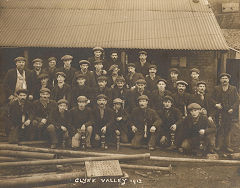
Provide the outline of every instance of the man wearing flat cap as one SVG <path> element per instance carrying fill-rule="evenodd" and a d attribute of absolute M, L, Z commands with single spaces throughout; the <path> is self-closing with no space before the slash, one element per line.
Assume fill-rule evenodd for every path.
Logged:
<path fill-rule="evenodd" d="M 139 61 L 138 61 L 134 64 L 136 64 L 136 72 L 140 73 L 144 76 L 145 76 L 149 73 L 148 70 L 148 69 L 151 64 L 148 62 L 147 61 L 147 52 L 145 51 L 140 51 L 139 54 Z"/>
<path fill-rule="evenodd" d="M 40 140 L 45 139 L 47 136 L 47 130 L 46 130 L 50 122 L 50 116 L 58 107 L 57 102 L 53 100 L 50 99 L 50 95 L 51 91 L 47 88 L 44 88 L 40 90 L 40 99 L 37 100 L 33 102 L 33 111 L 34 115 L 33 122 L 33 126 L 37 129 L 37 133 L 36 138 Z"/>
<path fill-rule="evenodd" d="M 58 72 L 56 73 L 57 79 L 57 83 L 55 87 L 53 88 L 52 93 L 52 100 L 53 98 L 56 102 L 57 101 L 61 99 L 65 99 L 70 102 L 71 102 L 71 89 L 70 85 L 68 85 L 65 81 L 66 76 L 64 72 Z"/>
<path fill-rule="evenodd" d="M 129 91 L 131 92 L 130 95 L 130 101 L 129 99 L 130 105 L 130 109 L 132 110 L 136 107 L 138 106 L 138 97 L 142 95 L 144 95 L 148 96 L 149 99 L 151 95 L 151 93 L 145 89 L 146 87 L 146 83 L 145 79 L 138 79 L 136 82 L 136 86 L 133 90 Z M 150 100 L 148 103 L 149 107 L 150 105 Z"/>
<path fill-rule="evenodd" d="M 117 65 L 120 70 L 119 69 L 119 73 L 122 75 L 125 75 L 125 72 L 123 64 L 120 59 L 119 56 L 119 54 L 117 50 L 112 50 L 110 53 L 110 57 L 107 62 L 107 63 L 109 67 L 109 68 L 113 65 Z"/>
<path fill-rule="evenodd" d="M 180 72 L 177 68 L 170 68 L 169 71 L 169 77 L 167 85 L 167 90 L 168 90 L 173 93 L 176 93 L 177 91 L 177 84 L 176 82 L 178 81 Z"/>
<path fill-rule="evenodd" d="M 33 68 L 33 72 L 36 78 L 42 73 L 43 73 L 43 69 L 42 68 L 43 64 L 43 60 L 39 58 L 34 58 L 36 59 L 32 60 Z"/>
<path fill-rule="evenodd" d="M 184 80 L 180 80 L 176 82 L 177 86 L 177 93 L 174 93 L 173 96 L 174 101 L 175 105 L 181 112 L 184 116 L 187 116 L 187 106 L 190 102 L 191 98 L 191 95 L 190 94 L 186 92 L 186 89 L 188 85 L 187 82 L 183 81 Z"/>
<path fill-rule="evenodd" d="M 182 119 L 182 115 L 179 109 L 175 108 L 174 105 L 174 101 L 172 97 L 168 95 L 167 95 L 163 97 L 162 102 L 162 107 L 158 110 L 157 111 L 159 116 L 162 120 L 162 125 L 160 129 L 160 146 L 167 147 L 169 148 L 167 149 L 175 149 L 176 147 L 175 135 L 177 131 L 177 127 L 176 124 Z"/>
<path fill-rule="evenodd" d="M 56 109 L 50 114 L 49 123 L 48 121 L 47 131 L 49 135 L 50 139 L 51 148 L 53 149 L 57 147 L 65 148 L 66 144 L 69 144 L 69 135 L 73 134 L 72 133 L 71 120 L 70 112 L 69 114 L 68 107 L 68 101 L 64 99 L 60 99 L 57 103 L 58 105 L 58 109 Z"/>
<path fill-rule="evenodd" d="M 77 101 L 77 106 L 73 107 L 70 112 L 71 114 L 71 123 L 73 127 L 72 143 L 72 147 L 75 148 L 80 147 L 80 144 L 83 144 L 83 140 L 80 138 L 84 135 L 86 135 L 86 146 L 87 148 L 91 148 L 91 140 L 93 129 L 93 117 L 96 115 L 92 113 L 92 109 L 86 105 L 89 103 L 89 99 L 85 96 L 78 96 Z"/>
<path fill-rule="evenodd" d="M 97 61 L 101 60 L 103 63 L 103 68 L 104 70 L 108 70 L 109 68 L 109 66 L 105 60 L 104 55 L 104 49 L 101 47 L 94 47 L 92 50 L 93 54 L 94 55 L 87 60 L 90 62 L 90 67 L 89 67 L 90 69 L 88 70 L 94 70 L 94 62 Z"/>
<path fill-rule="evenodd" d="M 189 91 L 191 94 L 195 94 L 196 93 L 197 83 L 199 80 L 200 82 L 200 77 L 199 79 L 200 74 L 200 70 L 196 68 L 192 68 L 190 71 L 190 78 L 189 87 Z"/>
<path fill-rule="evenodd" d="M 127 68 L 128 72 L 126 78 L 126 82 L 127 86 L 129 89 L 133 89 L 135 88 L 135 84 L 138 79 L 144 79 L 144 76 L 140 73 L 136 72 L 136 65 L 133 63 L 129 63 L 128 65 L 127 63 Z"/>
<path fill-rule="evenodd" d="M 46 68 L 45 67 L 44 72 L 48 74 L 49 78 L 49 83 L 50 83 L 52 87 L 54 87 L 57 81 L 56 80 L 56 74 L 57 66 L 56 68 L 57 60 L 55 57 L 49 57 L 48 60 L 48 64 Z"/>
<path fill-rule="evenodd" d="M 172 93 L 168 90 L 166 90 L 167 81 L 164 79 L 161 78 L 157 80 L 157 89 L 154 90 L 150 92 L 152 92 L 152 100 L 153 108 L 156 110 L 162 109 L 163 108 L 162 104 L 163 106 L 163 99 L 166 95 L 171 96 L 172 96 Z"/>
<path fill-rule="evenodd" d="M 200 113 L 201 111 L 201 107 L 199 104 L 195 103 L 190 103 L 187 108 L 189 112 L 189 114 L 187 117 L 176 123 L 176 125 L 179 129 L 176 136 L 176 139 L 178 147 L 180 148 L 179 151 L 182 152 L 184 151 L 188 153 L 199 154 L 203 155 L 209 153 L 214 153 L 216 128 L 214 124 L 208 120 L 208 118 Z"/>
<path fill-rule="evenodd" d="M 101 140 L 102 146 L 101 144 L 102 149 L 107 149 L 106 145 L 107 146 L 111 140 L 108 139 L 111 138 L 110 132 L 111 132 L 114 120 L 114 114 L 113 110 L 109 107 L 107 106 L 108 100 L 107 96 L 103 94 L 99 94 L 96 99 L 97 100 L 97 104 L 93 109 L 93 115 L 94 113 L 93 120 L 93 129 L 94 143 L 99 146 Z"/>
<path fill-rule="evenodd" d="M 28 140 L 33 140 L 35 135 L 34 133 L 35 129 L 32 125 L 33 115 L 33 108 L 32 103 L 30 103 L 27 99 L 28 91 L 25 89 L 18 89 L 20 90 L 16 91 L 17 96 L 17 100 L 13 102 L 9 105 L 9 123 L 8 123 L 6 128 L 6 132 L 8 136 L 8 142 L 11 143 L 18 143 L 19 141 Z"/>
<path fill-rule="evenodd" d="M 29 70 L 25 68 L 26 60 L 26 58 L 22 57 L 18 57 L 14 59 L 16 66 L 17 67 L 9 70 L 8 71 L 3 82 L 3 87 L 5 91 L 5 95 L 8 100 L 8 102 L 11 102 L 17 99 L 16 91 L 20 89 L 28 89 L 29 99 L 32 99 L 34 85 L 33 78 L 33 73 Z"/>
<path fill-rule="evenodd" d="M 157 71 L 157 66 L 155 65 L 150 65 L 148 68 L 148 73 L 145 78 L 147 84 L 146 85 L 146 89 L 149 91 L 153 91 L 153 90 L 157 89 L 157 82 L 160 78 L 160 76 L 156 75 Z"/>
<path fill-rule="evenodd" d="M 70 55 L 64 55 L 61 59 L 63 62 L 63 66 L 58 68 L 57 68 L 56 72 L 64 72 L 66 76 L 65 77 L 65 82 L 69 85 L 71 86 L 72 84 L 75 73 L 77 71 L 74 67 L 73 68 L 71 64 L 72 64 L 73 57 Z"/>
<path fill-rule="evenodd" d="M 79 61 L 80 71 L 77 71 L 74 76 L 72 84 L 73 87 L 76 86 L 76 77 L 78 74 L 82 74 L 86 76 L 86 85 L 91 88 L 95 88 L 97 84 L 96 83 L 95 77 L 93 71 L 91 71 L 89 70 L 90 64 L 90 62 L 86 60 L 81 60 Z"/>
<path fill-rule="evenodd" d="M 131 129 L 134 135 L 134 136 L 131 142 L 133 148 L 140 148 L 142 144 L 147 143 L 149 150 L 153 150 L 155 149 L 157 137 L 159 133 L 159 131 L 161 124 L 161 120 L 158 115 L 156 111 L 148 107 L 148 103 L 149 99 L 146 95 L 143 95 L 138 97 L 138 107 L 134 108 L 134 109 L 131 114 L 130 119 L 130 123 Z"/>
<path fill-rule="evenodd" d="M 220 85 L 216 86 L 213 91 L 212 96 L 212 97 L 214 101 L 214 106 L 217 111 L 216 116 L 217 128 L 218 126 L 217 135 L 217 150 L 225 150 L 228 152 L 233 152 L 233 151 L 230 146 L 231 130 L 233 125 L 234 119 L 238 118 L 237 117 L 237 112 L 239 104 L 239 96 L 236 87 L 229 84 L 230 79 L 231 77 L 232 76 L 226 73 L 221 73 L 219 77 L 220 83 Z"/>

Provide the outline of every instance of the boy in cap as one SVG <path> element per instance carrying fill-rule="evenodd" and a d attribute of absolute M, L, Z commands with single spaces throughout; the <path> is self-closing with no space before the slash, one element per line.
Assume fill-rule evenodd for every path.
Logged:
<path fill-rule="evenodd" d="M 188 107 L 189 115 L 181 121 L 177 123 L 176 124 L 179 129 L 178 134 L 176 139 L 177 143 L 180 148 L 179 150 L 180 152 L 184 151 L 188 153 L 204 154 L 205 152 L 208 153 L 214 153 L 215 143 L 215 137 L 216 129 L 215 125 L 208 120 L 206 116 L 204 116 L 200 113 L 201 111 L 201 106 L 196 103 L 192 103 L 188 105 Z"/>
<path fill-rule="evenodd" d="M 200 70 L 196 68 L 194 68 L 190 70 L 190 77 L 191 77 L 189 85 L 189 91 L 191 94 L 195 94 L 196 93 L 197 83 L 197 82 L 201 80 L 199 78 L 200 74 Z"/>
<path fill-rule="evenodd" d="M 148 69 L 150 65 L 149 61 L 148 63 L 147 60 L 147 52 L 145 51 L 141 51 L 137 54 L 139 54 L 139 61 L 136 62 L 136 72 L 137 72 L 141 73 L 144 77 L 145 76 L 148 74 Z"/>
<path fill-rule="evenodd" d="M 33 88 L 34 90 L 33 74 L 31 71 L 26 69 L 25 66 L 26 62 L 26 58 L 22 57 L 18 57 L 14 59 L 15 65 L 16 63 L 16 68 L 11 69 L 7 72 L 3 82 L 3 87 L 5 91 L 5 95 L 8 100 L 8 102 L 12 102 L 17 99 L 16 91 L 20 89 L 27 89 L 29 96 L 28 94 L 29 99 L 33 99 Z"/>
<path fill-rule="evenodd" d="M 143 143 L 143 141 L 146 141 L 148 145 L 149 150 L 154 150 L 155 148 L 157 136 L 159 132 L 159 129 L 161 124 L 161 120 L 158 115 L 156 111 L 148 107 L 148 103 L 149 99 L 146 95 L 138 96 L 138 100 L 139 106 L 134 109 L 131 114 L 130 124 L 132 131 L 134 134 L 134 136 L 131 142 L 132 146 L 135 148 L 140 148 Z"/>
<path fill-rule="evenodd" d="M 89 61 L 85 60 L 81 60 L 79 61 L 80 71 L 76 72 L 74 77 L 73 80 L 72 85 L 73 87 L 76 86 L 76 78 L 78 74 L 82 74 L 85 75 L 86 79 L 86 85 L 91 88 L 95 88 L 96 86 L 96 82 L 95 77 L 93 71 L 90 71 L 89 69 L 90 65 Z"/>
<path fill-rule="evenodd" d="M 49 57 L 48 60 L 48 64 L 46 68 L 45 67 L 44 72 L 48 74 L 49 78 L 49 81 L 51 85 L 51 87 L 54 87 L 56 83 L 56 74 L 57 66 L 56 68 L 57 60 L 55 57 Z"/>
<path fill-rule="evenodd" d="M 129 133 L 129 116 L 125 109 L 124 111 L 122 104 L 123 106 L 123 100 L 119 98 L 115 98 L 113 101 L 114 118 L 113 127 L 117 135 L 116 136 L 120 135 L 120 141 L 124 143 L 128 143 Z"/>
<path fill-rule="evenodd" d="M 169 149 L 174 149 L 176 148 L 175 141 L 175 134 L 177 130 L 177 128 L 176 124 L 182 119 L 182 115 L 179 109 L 175 108 L 173 102 L 174 102 L 172 97 L 167 95 L 165 97 L 164 95 L 162 102 L 163 104 L 161 109 L 157 111 L 159 115 L 159 116 L 162 120 L 162 125 L 160 131 L 160 144 L 163 146 L 169 146 L 168 150 Z"/>
<path fill-rule="evenodd" d="M 65 82 L 69 85 L 71 85 L 76 71 L 78 71 L 71 65 L 72 63 L 73 57 L 70 55 L 64 55 L 61 59 L 63 62 L 63 66 L 58 68 L 57 68 L 56 72 L 64 72 L 65 76 L 66 74 L 65 78 Z"/>
<path fill-rule="evenodd" d="M 77 102 L 78 104 L 77 98 L 80 96 L 85 96 L 90 99 L 92 99 L 93 95 L 92 97 L 92 89 L 89 88 L 86 84 L 86 75 L 82 74 L 77 74 L 76 79 L 77 85 L 72 88 L 72 101 L 71 106 L 77 106 Z"/>
<path fill-rule="evenodd" d="M 49 135 L 50 139 L 51 147 L 53 149 L 55 149 L 59 143 L 63 149 L 65 147 L 69 137 L 69 134 L 72 132 L 70 114 L 68 110 L 68 101 L 64 99 L 60 99 L 57 103 L 58 105 L 58 109 L 55 109 L 50 115 L 49 125 L 47 127 L 47 131 Z"/>
<path fill-rule="evenodd" d="M 157 83 L 160 78 L 160 76 L 156 75 L 157 71 L 157 66 L 155 65 L 150 65 L 148 68 L 148 70 L 149 74 L 145 76 L 147 77 L 145 79 L 147 84 L 146 87 L 147 90 L 152 92 L 155 89 L 157 89 Z"/>
<path fill-rule="evenodd" d="M 7 128 L 6 126 L 6 132 L 8 136 L 8 142 L 11 143 L 18 143 L 19 140 L 23 140 L 27 139 L 28 140 L 34 140 L 35 130 L 33 126 L 32 127 L 33 112 L 32 102 L 31 104 L 27 99 L 28 91 L 25 89 L 20 89 L 16 92 L 17 96 L 17 100 L 13 102 L 9 105 L 9 123 Z"/>
<path fill-rule="evenodd" d="M 43 60 L 39 58 L 37 58 L 32 61 L 33 65 L 33 72 L 36 79 L 43 71 L 42 67 L 43 65 Z"/>
<path fill-rule="evenodd" d="M 44 88 L 40 90 L 40 99 L 37 100 L 33 102 L 33 114 L 34 112 L 33 120 L 33 124 L 34 126 L 37 130 L 37 138 L 40 140 L 44 138 L 46 138 L 46 133 L 47 135 L 46 129 L 49 124 L 50 120 L 49 122 L 51 113 L 57 109 L 58 108 L 57 103 L 53 100 L 50 99 L 50 95 L 51 91 L 48 88 Z"/>
<path fill-rule="evenodd" d="M 109 142 L 111 141 L 112 134 L 111 136 L 110 133 L 111 132 L 114 120 L 114 113 L 112 109 L 107 106 L 107 101 L 108 103 L 107 96 L 103 94 L 99 94 L 97 97 L 97 103 L 96 107 L 93 108 L 93 115 L 94 113 L 93 120 L 93 134 L 95 143 L 98 145 L 100 144 L 100 139 L 101 141 L 101 145 L 102 149 L 106 149 L 106 141 Z"/>
<path fill-rule="evenodd" d="M 221 73 L 219 77 L 220 83 L 220 85 L 216 86 L 213 91 L 212 96 L 212 97 L 214 101 L 214 106 L 217 111 L 216 116 L 216 121 L 218 125 L 217 136 L 217 150 L 224 149 L 228 152 L 233 152 L 232 148 L 230 146 L 231 131 L 233 124 L 235 118 L 236 120 L 237 116 L 237 111 L 239 104 L 239 96 L 236 87 L 229 84 L 230 79 L 231 77 L 232 76 L 226 73 Z"/>
<path fill-rule="evenodd" d="M 176 81 L 177 82 L 179 78 L 177 77 L 179 77 L 179 73 L 180 73 L 178 69 L 176 68 L 170 68 L 169 71 L 169 77 L 170 77 L 167 84 L 167 88 L 170 92 L 175 93 L 177 92 L 177 85 Z"/>
<path fill-rule="evenodd" d="M 166 87 L 167 81 L 164 79 L 161 78 L 157 80 L 157 89 L 156 89 L 150 92 L 152 92 L 152 100 L 153 108 L 156 110 L 162 109 L 163 105 L 163 99 L 166 95 L 171 96 L 172 96 L 172 93 L 170 91 L 166 90 Z"/>
<path fill-rule="evenodd" d="M 111 65 L 108 72 L 108 82 L 107 86 L 110 88 L 114 88 L 116 85 L 116 78 L 121 75 L 120 74 L 119 72 L 120 70 L 118 66 L 119 65 Z"/>
<path fill-rule="evenodd" d="M 60 100 L 61 99 L 65 99 L 70 102 L 71 102 L 71 89 L 70 84 L 69 86 L 66 82 L 65 84 L 65 78 L 66 76 L 64 72 L 58 72 L 56 73 L 57 79 L 57 83 L 55 87 L 53 88 L 52 93 L 52 98 L 56 101 Z"/>
<path fill-rule="evenodd" d="M 87 149 L 88 148 L 91 148 L 91 140 L 93 129 L 93 119 L 94 113 L 93 115 L 92 111 L 87 105 L 89 101 L 87 97 L 85 96 L 79 96 L 77 99 L 77 101 L 78 105 L 71 109 L 70 113 L 71 115 L 71 123 L 73 127 L 72 147 L 80 147 L 80 143 L 81 143 L 83 147 L 86 144 Z M 81 139 L 81 137 L 86 135 L 86 143 L 83 142 L 85 142 L 85 141 Z"/>
<path fill-rule="evenodd" d="M 141 73 L 137 73 L 136 70 L 136 65 L 134 63 L 130 63 L 128 64 L 127 65 L 128 73 L 126 77 L 126 83 L 128 88 L 133 89 L 135 88 L 135 84 L 138 79 L 144 79 L 144 77 Z"/>
<path fill-rule="evenodd" d="M 190 102 L 191 98 L 191 95 L 190 94 L 186 92 L 186 89 L 188 85 L 187 82 L 183 81 L 184 80 L 180 80 L 176 82 L 177 86 L 177 92 L 173 94 L 173 97 L 175 105 L 181 112 L 184 116 L 187 116 L 187 106 Z"/>

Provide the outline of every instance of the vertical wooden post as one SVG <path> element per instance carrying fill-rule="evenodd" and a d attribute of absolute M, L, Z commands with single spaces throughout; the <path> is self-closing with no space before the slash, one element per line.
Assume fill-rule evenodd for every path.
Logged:
<path fill-rule="evenodd" d="M 226 64 L 227 56 L 227 52 L 223 52 L 221 55 L 221 72 L 226 72 Z"/>
<path fill-rule="evenodd" d="M 126 51 L 122 51 L 121 54 L 121 61 L 123 65 L 123 73 L 125 76 L 126 72 L 126 62 L 127 64 L 126 59 Z"/>
<path fill-rule="evenodd" d="M 29 56 L 28 49 L 26 47 L 24 50 L 24 56 L 26 59 L 26 65 L 24 65 L 28 68 L 30 68 L 29 65 Z"/>

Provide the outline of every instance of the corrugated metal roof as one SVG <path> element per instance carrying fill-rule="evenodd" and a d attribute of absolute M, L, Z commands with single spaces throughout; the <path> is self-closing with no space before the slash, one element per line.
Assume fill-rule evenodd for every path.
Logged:
<path fill-rule="evenodd" d="M 190 0 L 110 0 L 41 0 L 37 1 L 29 0 L 9 0 L 7 1 L 1 1 L 0 26 L 0 46 L 29 47 L 84 47 L 89 48 L 99 45 L 105 48 L 130 48 L 153 49 L 174 49 L 207 50 L 224 50 L 228 49 L 227 45 L 213 13 L 206 4 L 206 0 L 202 0 L 198 3 L 194 3 Z"/>

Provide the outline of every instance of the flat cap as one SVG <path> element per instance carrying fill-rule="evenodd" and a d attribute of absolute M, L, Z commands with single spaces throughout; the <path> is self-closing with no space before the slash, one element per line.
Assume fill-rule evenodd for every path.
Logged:
<path fill-rule="evenodd" d="M 192 68 L 190 71 L 192 74 L 192 72 L 196 72 L 196 73 L 200 74 L 200 70 L 196 68 Z"/>
<path fill-rule="evenodd" d="M 127 67 L 134 67 L 135 69 L 136 65 L 133 63 L 129 63 L 128 62 Z"/>
<path fill-rule="evenodd" d="M 180 80 L 176 82 L 177 85 L 180 84 L 187 86 L 188 86 L 188 83 L 183 80 Z"/>
<path fill-rule="evenodd" d="M 97 97 L 97 100 L 102 99 L 103 99 L 107 100 L 107 96 L 103 94 L 99 94 Z"/>
<path fill-rule="evenodd" d="M 46 78 L 48 78 L 50 76 L 46 73 L 41 73 L 38 77 L 40 80 Z"/>
<path fill-rule="evenodd" d="M 138 79 L 136 82 L 136 84 L 146 84 L 146 81 L 143 79 Z"/>
<path fill-rule="evenodd" d="M 149 65 L 148 69 L 155 68 L 153 69 L 157 69 L 157 66 L 153 64 Z"/>
<path fill-rule="evenodd" d="M 172 97 L 168 95 L 166 95 L 165 97 L 164 95 L 163 101 L 167 101 L 170 100 L 173 104 L 173 100 L 174 101 Z"/>
<path fill-rule="evenodd" d="M 48 62 L 52 61 L 56 61 L 58 60 L 54 57 L 49 57 L 48 60 Z"/>
<path fill-rule="evenodd" d="M 190 104 L 189 104 L 187 108 L 189 109 L 187 110 L 197 109 L 201 109 L 202 107 L 197 103 L 192 103 Z"/>
<path fill-rule="evenodd" d="M 35 58 L 37 59 L 32 60 L 32 63 L 39 62 L 41 62 L 42 64 L 43 60 L 39 58 Z"/>
<path fill-rule="evenodd" d="M 174 72 L 178 74 L 181 72 L 176 68 L 171 68 L 170 67 L 169 72 Z"/>
<path fill-rule="evenodd" d="M 23 57 L 19 56 L 21 57 L 16 57 L 14 60 L 14 62 L 21 61 L 25 61 L 26 63 L 26 59 L 27 58 Z"/>
<path fill-rule="evenodd" d="M 144 95 L 140 95 L 142 96 L 139 96 L 137 100 L 139 101 L 140 100 L 147 100 L 148 101 L 149 100 L 148 96 Z"/>
<path fill-rule="evenodd" d="M 65 99 L 60 99 L 59 101 L 58 99 L 58 103 L 57 101 L 58 105 L 64 103 L 67 105 L 68 105 L 68 101 Z"/>
<path fill-rule="evenodd" d="M 125 82 L 125 78 L 122 76 L 117 76 L 116 80 L 114 81 L 119 82 Z"/>
<path fill-rule="evenodd" d="M 28 90 L 26 89 L 18 89 L 16 92 L 17 96 L 18 95 L 21 93 L 23 93 L 28 94 Z"/>
<path fill-rule="evenodd" d="M 95 47 L 91 50 L 95 51 L 99 51 L 103 52 L 105 50 L 101 47 Z"/>
<path fill-rule="evenodd" d="M 42 88 L 40 91 L 40 93 L 42 93 L 46 92 L 51 93 L 50 89 L 46 88 Z"/>
<path fill-rule="evenodd" d="M 89 99 L 85 96 L 79 96 L 77 99 L 78 102 L 87 102 L 88 100 Z"/>
<path fill-rule="evenodd" d="M 97 81 L 107 81 L 109 79 L 105 76 L 99 76 L 97 79 Z"/>
<path fill-rule="evenodd" d="M 137 54 L 141 55 L 139 54 L 143 54 L 147 55 L 147 52 L 145 51 L 138 51 L 140 52 Z"/>
<path fill-rule="evenodd" d="M 86 79 L 86 75 L 84 74 L 79 73 L 76 75 L 76 79 L 77 79 L 81 78 Z"/>
<path fill-rule="evenodd" d="M 60 75 L 64 77 L 66 77 L 66 74 L 63 72 L 58 72 L 57 71 L 56 76 Z"/>
<path fill-rule="evenodd" d="M 71 60 L 74 58 L 70 55 L 64 55 L 61 59 L 62 61 Z"/>
<path fill-rule="evenodd" d="M 198 81 L 197 84 L 197 86 L 201 84 L 204 84 L 206 86 L 207 85 L 205 81 Z"/>
<path fill-rule="evenodd" d="M 80 60 L 79 63 L 79 65 L 86 64 L 89 66 L 90 66 L 90 62 L 87 60 Z"/>
<path fill-rule="evenodd" d="M 117 68 L 118 70 L 118 65 L 114 64 L 110 66 L 109 71 L 112 71 Z"/>
<path fill-rule="evenodd" d="M 167 84 L 167 81 L 165 79 L 161 78 L 159 79 L 158 79 L 157 83 L 161 82 L 165 82 L 163 83 Z"/>
<path fill-rule="evenodd" d="M 224 76 L 227 76 L 230 80 L 231 76 L 231 75 L 227 73 L 222 73 L 219 75 L 219 79 Z"/>
<path fill-rule="evenodd" d="M 113 104 L 120 103 L 122 104 L 123 102 L 123 100 L 119 98 L 115 98 L 113 101 Z"/>

